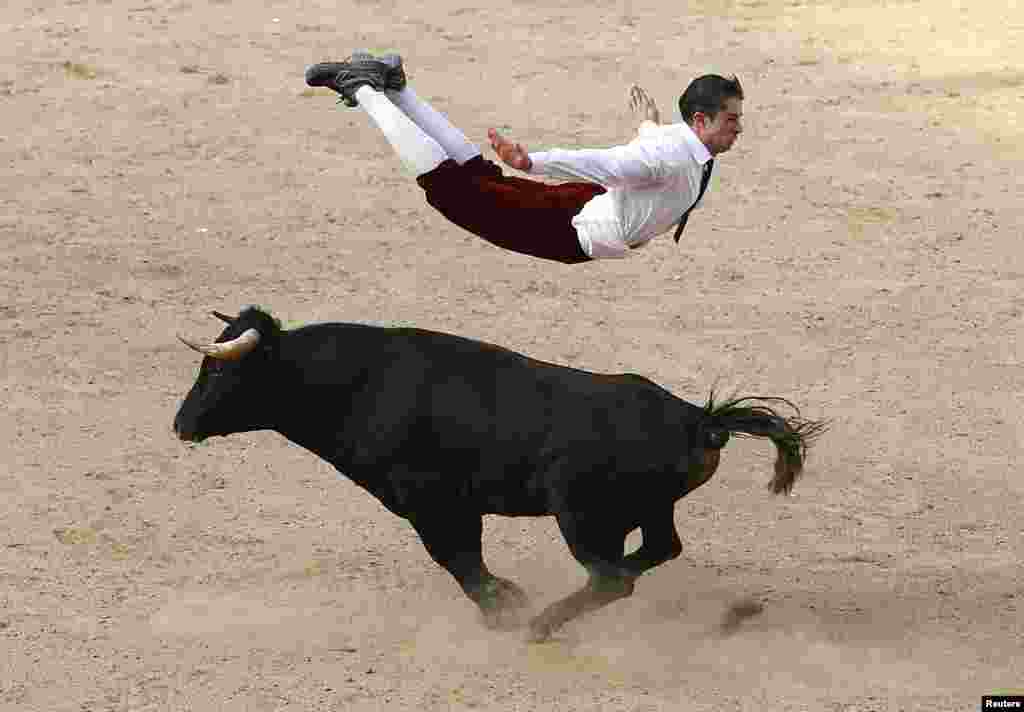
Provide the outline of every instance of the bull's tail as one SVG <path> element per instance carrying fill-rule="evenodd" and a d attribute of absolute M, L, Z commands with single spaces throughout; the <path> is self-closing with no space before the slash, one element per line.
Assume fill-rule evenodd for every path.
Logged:
<path fill-rule="evenodd" d="M 790 492 L 796 479 L 801 475 L 810 443 L 827 428 L 827 421 L 813 421 L 802 418 L 798 408 L 787 399 L 775 397 L 734 397 L 715 403 L 715 393 L 711 391 L 704 409 L 706 417 L 710 420 L 713 428 L 718 428 L 740 436 L 769 438 L 776 446 L 777 454 L 773 477 L 768 487 L 776 494 Z M 793 415 L 784 418 L 776 409 L 780 406 L 784 406 L 793 411 Z"/>

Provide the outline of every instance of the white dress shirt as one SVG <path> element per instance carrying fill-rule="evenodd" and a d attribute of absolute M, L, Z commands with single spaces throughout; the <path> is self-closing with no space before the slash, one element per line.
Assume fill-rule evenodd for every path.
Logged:
<path fill-rule="evenodd" d="M 572 220 L 584 252 L 594 259 L 626 256 L 632 248 L 639 247 L 677 223 L 684 212 L 694 204 L 699 193 L 704 164 L 711 159 L 710 153 L 688 125 L 680 123 L 659 126 L 647 120 L 640 124 L 638 136 L 628 144 L 609 148 L 572 150 L 556 149 L 528 154 L 532 162 L 530 174 L 597 183 L 608 191 L 592 198 Z"/>

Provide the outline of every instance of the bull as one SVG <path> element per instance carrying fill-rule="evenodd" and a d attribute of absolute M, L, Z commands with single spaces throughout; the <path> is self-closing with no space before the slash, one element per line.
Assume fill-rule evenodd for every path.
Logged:
<path fill-rule="evenodd" d="M 266 310 L 247 306 L 235 318 L 212 312 L 227 324 L 214 342 L 181 341 L 204 355 L 196 381 L 175 414 L 174 429 L 180 440 L 193 442 L 247 431 L 272 430 L 325 460 L 412 525 L 433 561 L 448 571 L 481 612 L 485 625 L 501 628 L 526 619 L 528 600 L 520 586 L 491 572 L 483 560 L 481 540 L 483 515 L 554 516 L 571 553 L 589 574 L 586 585 L 529 619 L 529 638 L 540 642 L 572 619 L 631 595 L 640 574 L 679 556 L 683 548 L 674 520 L 674 503 L 711 479 L 731 434 L 768 438 L 778 450 L 770 490 L 787 494 L 802 471 L 809 443 L 824 429 L 824 422 L 807 420 L 786 399 L 749 397 L 716 402 L 713 391 L 703 407 L 684 401 L 648 379 L 635 374 L 601 374 L 541 361 L 495 345 L 425 329 L 325 322 L 286 330 Z M 626 535 L 639 527 L 643 543 L 632 553 L 624 554 Z M 780 414 L 780 405 L 794 411 L 787 417 Z"/>

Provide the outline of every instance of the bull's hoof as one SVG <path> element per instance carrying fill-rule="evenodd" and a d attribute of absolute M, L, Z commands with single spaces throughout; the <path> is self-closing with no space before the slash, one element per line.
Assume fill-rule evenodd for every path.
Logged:
<path fill-rule="evenodd" d="M 526 642 L 534 644 L 547 642 L 551 637 L 554 631 L 552 627 L 545 623 L 536 620 L 530 622 L 529 628 L 526 637 Z"/>
<path fill-rule="evenodd" d="M 482 618 L 484 626 L 491 630 L 498 631 L 511 631 L 520 629 L 525 625 L 529 618 L 528 613 L 523 609 L 517 609 L 506 608 L 502 609 L 495 609 L 482 612 Z"/>
<path fill-rule="evenodd" d="M 519 586 L 508 580 L 495 577 L 480 590 L 478 603 L 483 617 L 484 625 L 490 629 L 499 630 L 512 630 L 520 628 L 527 622 L 530 605 L 528 596 Z"/>

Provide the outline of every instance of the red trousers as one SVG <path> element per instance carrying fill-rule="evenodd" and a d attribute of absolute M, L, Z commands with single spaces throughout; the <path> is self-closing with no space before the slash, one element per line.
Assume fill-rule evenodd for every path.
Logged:
<path fill-rule="evenodd" d="M 593 183 L 577 182 L 551 185 L 523 178 L 503 175 L 500 166 L 478 155 L 461 165 L 450 159 L 415 179 L 425 192 L 428 203 L 453 223 L 499 247 L 524 254 L 569 264 L 585 262 L 591 259 L 582 249 L 571 220 L 591 198 L 605 192 L 604 188 Z"/>

